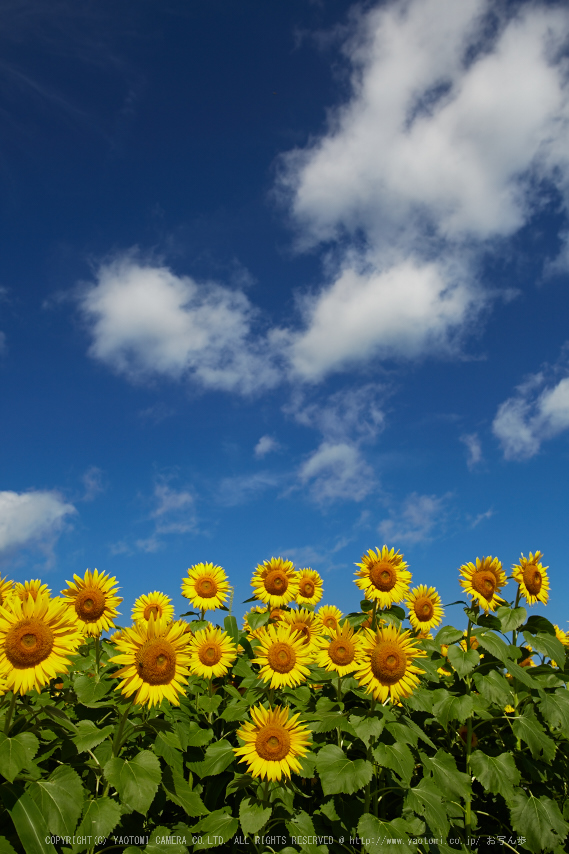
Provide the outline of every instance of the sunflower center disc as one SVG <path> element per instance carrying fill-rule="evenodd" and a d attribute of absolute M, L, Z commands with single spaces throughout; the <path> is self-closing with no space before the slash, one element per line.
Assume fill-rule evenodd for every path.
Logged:
<path fill-rule="evenodd" d="M 106 598 L 104 593 L 98 588 L 86 588 L 78 593 L 75 599 L 75 609 L 78 617 L 85 622 L 95 622 L 104 614 L 106 605 Z"/>
<path fill-rule="evenodd" d="M 538 595 L 542 586 L 542 576 L 536 565 L 529 564 L 525 566 L 523 574 L 523 580 L 530 595 Z"/>
<path fill-rule="evenodd" d="M 5 652 L 8 659 L 13 666 L 20 669 L 34 666 L 45 660 L 50 654 L 53 648 L 54 636 L 52 629 L 40 620 L 36 618 L 28 618 L 19 621 L 7 631 L 5 642 Z"/>
<path fill-rule="evenodd" d="M 282 595 L 288 589 L 288 578 L 285 572 L 279 569 L 275 569 L 268 572 L 264 579 L 264 585 L 267 592 L 272 595 Z"/>
<path fill-rule="evenodd" d="M 209 644 L 202 646 L 199 651 L 198 656 L 202 664 L 206 666 L 213 666 L 219 662 L 222 657 L 222 652 L 218 644 L 214 643 L 209 643 Z"/>
<path fill-rule="evenodd" d="M 338 625 L 336 620 L 332 615 L 325 617 L 322 622 L 325 627 L 331 629 L 336 629 Z"/>
<path fill-rule="evenodd" d="M 151 605 L 147 605 L 144 611 L 144 619 L 148 621 L 151 615 L 153 615 L 155 619 L 161 616 L 161 609 L 156 603 Z"/>
<path fill-rule="evenodd" d="M 304 639 L 303 643 L 307 644 L 310 640 L 310 629 L 304 624 L 291 624 L 291 630 L 297 632 Z"/>
<path fill-rule="evenodd" d="M 428 597 L 421 597 L 415 602 L 414 609 L 416 615 L 419 621 L 426 622 L 432 618 L 434 613 L 434 605 Z"/>
<path fill-rule="evenodd" d="M 407 663 L 407 658 L 401 647 L 390 641 L 381 641 L 373 650 L 371 656 L 371 669 L 373 674 L 381 683 L 389 685 L 397 683 L 405 674 Z"/>
<path fill-rule="evenodd" d="M 204 576 L 197 579 L 195 583 L 195 590 L 198 596 L 202 598 L 209 598 L 213 597 L 217 594 L 218 590 L 217 584 L 214 579 L 208 576 Z"/>
<path fill-rule="evenodd" d="M 301 595 L 306 598 L 310 598 L 314 596 L 315 586 L 312 581 L 307 579 L 302 582 L 301 589 Z"/>
<path fill-rule="evenodd" d="M 375 587 L 383 592 L 388 592 L 395 586 L 397 579 L 395 568 L 385 561 L 381 561 L 372 565 L 369 571 L 369 576 Z"/>
<path fill-rule="evenodd" d="M 496 587 L 496 576 L 490 571 L 479 570 L 473 574 L 471 582 L 472 586 L 476 592 L 480 594 L 487 600 L 491 600 L 494 594 Z"/>
<path fill-rule="evenodd" d="M 267 655 L 268 661 L 272 669 L 279 673 L 288 673 L 293 669 L 296 663 L 296 654 L 293 648 L 285 642 L 279 642 L 270 647 Z"/>
<path fill-rule="evenodd" d="M 162 685 L 170 683 L 176 672 L 176 653 L 172 644 L 162 638 L 156 638 L 148 641 L 140 648 L 135 657 L 138 675 L 146 682 L 152 685 Z"/>
<path fill-rule="evenodd" d="M 354 646 L 352 642 L 346 638 L 336 638 L 330 644 L 328 650 L 328 655 L 332 662 L 337 665 L 344 666 L 348 665 L 353 661 L 355 652 Z"/>
<path fill-rule="evenodd" d="M 255 743 L 257 754 L 264 759 L 270 761 L 281 761 L 290 753 L 290 734 L 284 727 L 272 725 L 267 725 L 261 729 L 257 734 Z"/>

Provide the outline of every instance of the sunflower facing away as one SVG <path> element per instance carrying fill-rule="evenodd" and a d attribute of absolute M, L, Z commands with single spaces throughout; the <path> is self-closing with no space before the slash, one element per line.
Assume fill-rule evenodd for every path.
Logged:
<path fill-rule="evenodd" d="M 203 611 L 214 610 L 223 606 L 227 599 L 230 585 L 226 574 L 222 568 L 212 563 L 200 563 L 188 568 L 188 577 L 182 581 L 182 595 L 189 600 L 193 606 Z"/>
<path fill-rule="evenodd" d="M 393 549 L 389 550 L 385 544 L 382 549 L 370 550 L 362 556 L 362 562 L 357 565 L 356 578 L 355 582 L 358 588 L 363 591 L 366 599 L 371 600 L 376 600 L 381 608 L 389 608 L 393 603 L 401 602 L 408 593 L 411 575 L 401 554 Z"/>
<path fill-rule="evenodd" d="M 91 636 L 98 636 L 103 632 L 115 627 L 113 621 L 118 614 L 117 607 L 123 600 L 116 595 L 118 589 L 116 579 L 95 569 L 94 571 L 87 569 L 84 578 L 74 574 L 74 583 L 67 581 L 69 587 L 63 590 L 62 594 L 73 607 L 85 634 Z"/>
<path fill-rule="evenodd" d="M 269 688 L 279 688 L 284 686 L 295 687 L 305 680 L 309 674 L 308 666 L 313 660 L 313 650 L 311 646 L 304 643 L 304 638 L 287 626 L 280 624 L 276 626 L 272 625 L 266 628 L 258 637 L 259 644 L 256 649 L 257 657 L 252 660 L 261 665 L 259 676 L 264 682 L 269 682 Z"/>
<path fill-rule="evenodd" d="M 4 604 L 6 600 L 13 592 L 14 582 L 0 576 L 0 607 Z"/>
<path fill-rule="evenodd" d="M 188 665 L 190 661 L 189 647 L 191 636 L 185 632 L 185 625 L 182 621 L 168 622 L 165 617 L 156 619 L 151 615 L 148 622 L 140 621 L 133 626 L 122 630 L 121 635 L 115 642 L 115 646 L 119 653 L 108 660 L 124 666 L 113 674 L 113 678 L 122 680 L 116 689 L 128 698 L 134 694 L 134 702 L 141 705 L 158 705 L 165 698 L 175 705 L 179 705 L 179 696 L 187 687 Z"/>
<path fill-rule="evenodd" d="M 158 591 L 141 595 L 135 602 L 132 611 L 132 618 L 133 622 L 144 621 L 149 621 L 151 613 L 155 618 L 165 617 L 168 622 L 172 621 L 174 614 L 174 606 L 171 604 L 172 600 L 164 594 Z"/>
<path fill-rule="evenodd" d="M 419 683 L 418 675 L 423 671 L 413 664 L 413 658 L 427 654 L 415 645 L 418 641 L 411 637 L 409 631 L 402 632 L 392 624 L 375 632 L 370 629 L 365 630 L 362 646 L 362 659 L 359 667 L 354 675 L 361 685 L 378 700 L 384 703 L 389 697 L 393 703 L 410 695 Z"/>
<path fill-rule="evenodd" d="M 340 676 L 344 676 L 353 672 L 359 666 L 362 653 L 362 638 L 346 623 L 342 628 L 329 631 L 329 637 L 318 639 L 315 663 L 320 667 L 333 672 Z"/>
<path fill-rule="evenodd" d="M 22 601 L 26 601 L 29 598 L 37 599 L 38 595 L 42 595 L 49 598 L 52 592 L 44 582 L 43 584 L 39 578 L 34 580 L 26 581 L 24 583 L 18 582 L 15 583 L 13 591 L 13 595 L 18 596 Z"/>
<path fill-rule="evenodd" d="M 405 601 L 405 603 L 410 612 L 409 619 L 414 629 L 419 632 L 423 633 L 427 633 L 441 622 L 444 615 L 440 597 L 435 588 L 424 585 L 420 586 L 412 590 Z"/>
<path fill-rule="evenodd" d="M 226 632 L 217 627 L 209 626 L 207 628 L 196 632 L 191 641 L 190 650 L 190 673 L 209 679 L 225 675 L 237 657 L 237 648 Z"/>
<path fill-rule="evenodd" d="M 470 562 L 459 568 L 462 576 L 459 580 L 466 593 L 479 603 L 486 613 L 490 610 L 495 610 L 502 602 L 498 594 L 507 581 L 501 562 L 496 558 L 489 557 L 476 558 L 476 564 Z"/>
<path fill-rule="evenodd" d="M 549 597 L 549 580 L 546 571 L 549 567 L 543 567 L 540 561 L 544 557 L 540 551 L 536 551 L 533 555 L 530 551 L 528 559 L 522 554 L 518 565 L 514 565 L 512 570 L 514 579 L 518 582 L 520 591 L 530 605 L 540 602 L 546 605 Z"/>
<path fill-rule="evenodd" d="M 298 722 L 299 713 L 289 717 L 289 707 L 282 708 L 278 706 L 274 709 L 265 709 L 262 705 L 250 709 L 253 723 L 247 722 L 237 732 L 237 736 L 245 742 L 244 746 L 234 749 L 235 755 L 243 757 L 240 761 L 248 763 L 248 771 L 252 776 L 274 781 L 281 779 L 283 775 L 290 778 L 292 772 L 298 773 L 301 767 L 299 759 L 306 755 L 311 737 L 309 730 Z"/>
<path fill-rule="evenodd" d="M 311 645 L 317 637 L 319 637 L 322 631 L 322 627 L 320 619 L 315 613 L 306 609 L 297 609 L 283 612 L 279 622 L 280 625 L 287 626 L 293 631 L 298 632 L 302 637 L 304 643 Z"/>
<path fill-rule="evenodd" d="M 336 630 L 340 628 L 340 621 L 342 620 L 343 616 L 342 612 L 335 606 L 325 605 L 320 607 L 317 614 L 321 621 L 323 629 L 323 631 L 329 633 L 330 630 Z"/>
<path fill-rule="evenodd" d="M 323 580 L 317 572 L 309 568 L 298 570 L 298 593 L 296 599 L 298 605 L 308 604 L 315 605 L 320 601 L 323 595 Z"/>
<path fill-rule="evenodd" d="M 270 606 L 278 608 L 286 606 L 290 602 L 297 599 L 298 591 L 298 575 L 294 568 L 292 561 L 274 557 L 258 565 L 252 577 L 251 584 L 254 589 L 254 596 L 259 600 Z"/>
<path fill-rule="evenodd" d="M 66 673 L 71 662 L 67 656 L 73 655 L 84 640 L 80 625 L 65 600 L 58 597 L 53 599 L 41 595 L 35 600 L 30 596 L 25 602 L 17 597 L 10 597 L 0 609 L 0 680 L 6 679 L 6 689 L 24 694 L 34 688 L 39 692 L 43 686 L 58 675 Z"/>

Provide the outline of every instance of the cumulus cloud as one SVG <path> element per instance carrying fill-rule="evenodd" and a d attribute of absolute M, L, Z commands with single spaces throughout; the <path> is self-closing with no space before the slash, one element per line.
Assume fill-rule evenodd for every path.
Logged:
<path fill-rule="evenodd" d="M 272 437 L 268 435 L 263 435 L 257 443 L 254 449 L 254 456 L 261 459 L 269 453 L 274 452 L 280 449 L 280 443 Z"/>
<path fill-rule="evenodd" d="M 390 510 L 390 517 L 379 524 L 378 530 L 384 540 L 393 543 L 400 541 L 405 541 L 413 543 L 428 540 L 433 536 L 434 530 L 443 521 L 445 514 L 445 503 L 448 496 L 422 495 L 413 491 L 398 508 Z"/>
<path fill-rule="evenodd" d="M 482 460 L 482 449 L 480 440 L 477 433 L 473 433 L 471 434 L 464 434 L 460 437 L 460 441 L 466 446 L 467 452 L 467 465 L 470 470 L 474 469 Z"/>
<path fill-rule="evenodd" d="M 334 443 L 324 441 L 318 448 L 300 467 L 298 477 L 303 485 L 308 485 L 312 499 L 320 505 L 339 499 L 361 501 L 375 486 L 372 469 L 367 464 L 356 446 L 344 442 Z"/>
<path fill-rule="evenodd" d="M 0 491 L 0 555 L 23 547 L 52 544 L 61 531 L 67 517 L 77 512 L 74 506 L 65 502 L 56 491 L 33 491 L 22 493 L 10 491 Z"/>

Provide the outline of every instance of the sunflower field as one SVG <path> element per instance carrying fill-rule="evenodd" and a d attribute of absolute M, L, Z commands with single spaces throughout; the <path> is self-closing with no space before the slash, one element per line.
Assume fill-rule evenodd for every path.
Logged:
<path fill-rule="evenodd" d="M 192 565 L 181 585 L 192 609 L 176 621 L 170 597 L 155 590 L 134 602 L 131 627 L 118 626 L 120 603 L 116 579 L 96 570 L 77 575 L 57 597 L 39 579 L 16 584 L 0 577 L 0 854 L 66 854 L 114 852 L 167 854 L 214 849 L 238 854 L 356 852 L 447 852 L 462 851 L 565 852 L 569 827 L 569 754 L 568 633 L 527 609 L 548 602 L 550 580 L 540 551 L 523 556 L 507 576 L 499 559 L 486 556 L 459 569 L 464 612 L 463 628 L 444 624 L 444 609 L 435 587 L 415 586 L 403 555 L 385 546 L 363 554 L 354 577 L 362 597 L 360 611 L 344 615 L 336 605 L 323 604 L 323 581 L 313 569 L 295 569 L 291 561 L 274 557 L 258 565 L 252 577 L 253 605 L 240 627 L 232 612 L 232 587 L 223 569 L 210 563 Z M 227 612 L 220 626 L 206 619 L 213 612 Z"/>

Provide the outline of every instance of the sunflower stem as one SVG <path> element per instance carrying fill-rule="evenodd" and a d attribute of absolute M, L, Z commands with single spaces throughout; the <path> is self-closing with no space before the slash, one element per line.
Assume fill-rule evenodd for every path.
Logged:
<path fill-rule="evenodd" d="M 211 700 L 213 697 L 213 679 L 209 679 L 208 682 L 209 696 Z M 208 713 L 208 721 L 211 725 L 212 724 L 213 718 L 213 711 L 212 713 L 211 708 L 210 706 L 210 710 Z"/>
<path fill-rule="evenodd" d="M 101 650 L 100 635 L 97 635 L 95 639 L 95 649 L 96 671 L 97 675 L 99 675 L 100 669 L 100 658 Z"/>
<path fill-rule="evenodd" d="M 473 727 L 472 717 L 469 717 L 467 721 L 466 748 L 466 771 L 472 782 L 472 776 L 471 772 L 470 759 L 472 748 L 472 725 Z M 472 801 L 472 794 L 470 790 L 465 798 L 465 829 L 467 841 L 471 836 L 472 813 L 471 809 Z M 466 640 L 466 646 L 467 652 L 470 648 L 470 642 L 472 622 L 469 617 Z M 471 691 L 471 680 L 470 676 L 466 676 L 465 680 L 467 688 L 467 693 L 470 697 Z"/>
<path fill-rule="evenodd" d="M 122 740 L 124 728 L 130 711 L 134 703 L 134 698 L 125 710 L 120 719 L 117 730 L 113 739 L 112 750 L 112 756 L 117 758 L 123 745 Z"/>
<path fill-rule="evenodd" d="M 6 714 L 5 724 L 4 729 L 4 734 L 8 736 L 11 726 L 11 724 L 17 698 L 16 694 L 13 690 L 8 710 Z"/>
<path fill-rule="evenodd" d="M 521 593 L 520 585 L 519 584 L 517 592 L 514 607 L 514 611 L 518 606 L 519 602 Z M 515 628 L 512 632 L 512 643 L 514 646 L 517 645 L 517 634 L 518 634 Z"/>

